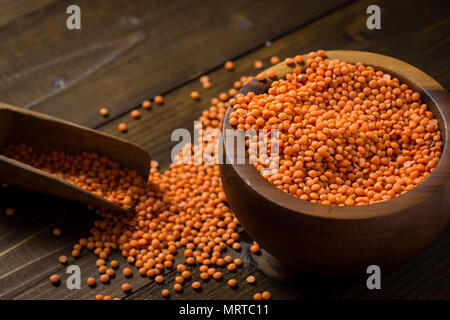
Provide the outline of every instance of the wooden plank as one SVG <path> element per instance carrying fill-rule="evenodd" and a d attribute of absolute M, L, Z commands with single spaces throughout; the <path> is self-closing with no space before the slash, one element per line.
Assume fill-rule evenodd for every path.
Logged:
<path fill-rule="evenodd" d="M 429 296 L 438 293 L 441 287 L 435 285 L 448 277 L 450 249 L 450 225 L 435 243 L 415 257 L 396 268 L 388 270 L 382 270 L 382 290 L 367 290 L 365 283 L 365 279 L 353 285 L 347 284 L 347 288 L 338 296 L 332 297 L 343 299 L 425 299 Z"/>
<path fill-rule="evenodd" d="M 57 0 L 2 0 L 0 7 L 1 7 L 0 14 L 0 27 L 20 18 L 37 10 L 42 9 L 46 6 L 56 1 Z"/>
<path fill-rule="evenodd" d="M 154 95 L 167 92 L 199 74 L 223 64 L 226 60 L 234 57 L 317 17 L 347 1 L 311 1 L 307 4 L 294 0 L 285 1 L 282 5 L 273 6 L 270 1 L 239 0 L 230 3 L 225 1 L 202 1 L 201 5 L 192 0 L 174 1 L 99 1 L 86 0 L 78 2 L 82 13 L 82 26 L 80 31 L 68 31 L 65 24 L 67 2 L 59 2 L 47 7 L 45 11 L 30 18 L 11 23 L 0 29 L 0 52 L 8 53 L 0 60 L 0 101 L 26 107 L 93 127 L 105 121 L 97 112 L 100 107 L 109 107 L 112 116 L 118 115 L 136 105 L 141 101 Z M 91 58 L 93 65 L 77 66 L 92 48 L 107 46 L 110 42 L 127 36 L 139 30 L 147 37 L 132 49 L 123 50 L 106 64 L 99 66 L 108 56 L 106 51 Z"/>

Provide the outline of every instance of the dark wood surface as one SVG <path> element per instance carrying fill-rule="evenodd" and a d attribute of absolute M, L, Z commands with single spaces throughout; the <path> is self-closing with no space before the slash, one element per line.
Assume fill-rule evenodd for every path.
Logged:
<path fill-rule="evenodd" d="M 273 5 L 260 1 L 172 1 L 168 2 L 91 0 L 79 2 L 82 12 L 82 31 L 69 31 L 65 28 L 66 10 L 71 1 L 35 1 L 33 7 L 10 5 L 0 14 L 0 101 L 39 111 L 125 138 L 143 147 L 166 169 L 170 161 L 170 135 L 173 129 L 183 127 L 192 129 L 193 122 L 209 104 L 211 98 L 228 89 L 242 75 L 256 74 L 252 61 L 259 59 L 267 66 L 270 57 L 275 54 L 282 58 L 319 49 L 351 49 L 377 52 L 404 60 L 431 75 L 447 89 L 450 85 L 448 61 L 450 26 L 448 10 L 442 1 L 381 1 L 377 3 L 382 9 L 382 30 L 366 29 L 366 9 L 373 1 L 284 1 Z M 54 288 L 47 279 L 50 274 L 57 272 L 65 279 L 64 269 L 57 261 L 58 255 L 70 253 L 71 245 L 81 237 L 87 235 L 96 215 L 79 204 L 13 188 L 0 189 L 0 209 L 2 214 L 7 207 L 16 207 L 16 214 L 10 217 L 0 214 L 0 299 L 89 299 L 99 293 L 126 298 L 120 289 L 123 279 L 120 274 L 108 285 L 99 284 L 96 289 L 85 288 L 84 279 L 97 273 L 94 254 L 84 251 L 80 258 L 69 262 L 81 266 L 83 281 L 82 290 L 69 290 L 64 287 Z M 182 295 L 171 295 L 175 299 L 249 299 L 257 290 L 271 290 L 274 299 L 450 299 L 450 228 L 447 228 L 438 241 L 417 256 L 396 268 L 382 271 L 382 290 L 368 291 L 364 278 L 324 278 L 277 267 L 268 274 L 259 270 L 268 270 L 276 263 L 264 251 L 259 257 L 249 253 L 250 238 L 241 230 L 243 249 L 239 254 L 247 263 L 236 275 L 239 280 L 250 274 L 256 275 L 257 282 L 253 287 L 243 282 L 238 290 L 232 290 L 223 282 L 213 282 L 198 293 L 187 287 Z M 161 286 L 135 274 L 131 280 L 133 292 L 128 299 L 159 299 Z M 164 106 L 153 105 L 152 110 L 142 110 L 142 118 L 134 121 L 128 113 L 142 101 L 157 94 L 164 94 Z M 206 73 L 211 79 L 213 87 L 205 92 L 197 78 Z M 230 58 L 235 61 L 236 69 L 232 73 L 223 69 L 223 63 Z M 121 122 L 128 123 L 129 131 L 125 134 L 119 133 L 116 126 Z M 106 106 L 111 110 L 109 118 L 102 118 L 97 111 Z M 201 91 L 200 102 L 189 99 L 191 90 Z M 61 237 L 55 238 L 50 231 L 57 225 L 63 232 Z M 116 252 L 122 268 L 127 264 Z"/>

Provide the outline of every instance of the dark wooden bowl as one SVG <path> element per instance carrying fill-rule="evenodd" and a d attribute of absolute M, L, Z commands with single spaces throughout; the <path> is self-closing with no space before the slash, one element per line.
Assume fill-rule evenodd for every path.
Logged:
<path fill-rule="evenodd" d="M 283 263 L 304 271 L 326 274 L 357 273 L 365 272 L 368 265 L 388 266 L 396 264 L 418 253 L 432 243 L 447 225 L 450 219 L 450 153 L 449 149 L 450 125 L 450 100 L 447 91 L 432 78 L 416 68 L 402 61 L 389 57 L 373 53 L 354 51 L 327 51 L 327 57 L 353 63 L 359 61 L 395 76 L 421 94 L 423 100 L 438 119 L 444 143 L 443 152 L 440 161 L 432 173 L 414 189 L 391 200 L 363 206 L 345 207 L 322 205 L 299 199 L 278 189 L 262 177 L 252 164 L 233 164 L 225 163 L 220 165 L 223 187 L 231 207 L 248 234 L 266 250 Z M 240 89 L 241 93 L 253 92 L 259 94 L 267 91 L 271 81 L 261 82 L 253 80 Z M 283 77 L 294 68 L 283 63 L 272 67 L 278 77 Z M 229 115 L 232 109 L 228 108 L 223 124 L 222 130 L 231 129 L 229 122 Z M 224 134 L 224 155 L 226 159 L 230 153 L 226 146 L 226 135 Z"/>

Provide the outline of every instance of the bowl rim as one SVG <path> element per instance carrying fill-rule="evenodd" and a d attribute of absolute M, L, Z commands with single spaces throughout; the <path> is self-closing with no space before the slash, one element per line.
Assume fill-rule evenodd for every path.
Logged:
<path fill-rule="evenodd" d="M 317 218 L 347 220 L 359 220 L 376 218 L 402 211 L 425 200 L 439 189 L 445 186 L 450 179 L 450 98 L 448 93 L 436 80 L 417 68 L 401 60 L 384 55 L 364 51 L 344 50 L 325 50 L 327 59 L 337 59 L 350 63 L 361 62 L 366 65 L 394 76 L 414 90 L 421 94 L 422 102 L 426 104 L 439 122 L 443 144 L 443 149 L 440 160 L 432 172 L 419 184 L 409 191 L 394 198 L 372 204 L 357 206 L 336 206 L 319 204 L 300 199 L 277 188 L 263 177 L 252 164 L 236 164 L 228 162 L 228 154 L 225 130 L 234 128 L 228 123 L 229 116 L 233 109 L 229 106 L 222 122 L 224 163 L 220 165 L 231 165 L 236 173 L 244 183 L 262 197 L 282 208 L 301 214 Z M 237 94 L 253 91 L 258 94 L 266 91 L 272 81 L 266 80 L 263 87 L 259 81 L 254 79 L 242 87 Z M 275 69 L 280 65 L 289 73 L 295 66 L 289 67 L 284 62 L 266 70 Z M 304 62 L 308 55 L 304 54 Z"/>

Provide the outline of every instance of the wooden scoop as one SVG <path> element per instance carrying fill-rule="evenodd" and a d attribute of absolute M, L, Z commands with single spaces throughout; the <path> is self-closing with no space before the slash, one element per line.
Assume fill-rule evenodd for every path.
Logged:
<path fill-rule="evenodd" d="M 87 128 L 50 116 L 5 104 L 0 102 L 0 150 L 10 144 L 26 143 L 38 152 L 49 152 L 53 150 L 61 151 L 72 154 L 78 154 L 84 152 L 96 152 L 107 157 L 125 167 L 136 170 L 144 179 L 148 179 L 150 163 L 150 156 L 146 151 L 139 147 L 122 139 Z M 128 210 L 64 180 L 33 167 L 0 154 L 0 181 L 15 186 L 93 205 L 97 207 L 101 207 L 123 212 Z"/>

